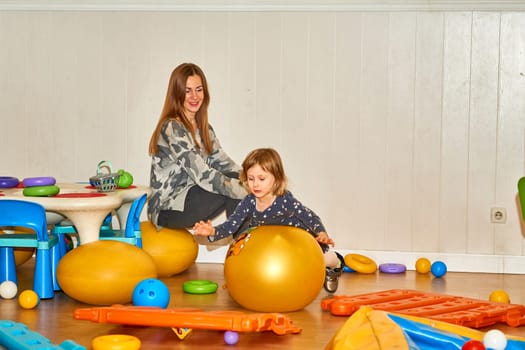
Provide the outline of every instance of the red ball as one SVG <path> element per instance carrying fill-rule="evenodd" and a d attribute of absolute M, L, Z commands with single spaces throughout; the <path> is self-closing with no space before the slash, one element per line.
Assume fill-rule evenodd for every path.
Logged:
<path fill-rule="evenodd" d="M 466 342 L 465 342 L 463 346 L 462 345 L 462 350 L 486 350 L 485 346 L 484 345 L 481 341 L 475 340 L 470 340 Z"/>

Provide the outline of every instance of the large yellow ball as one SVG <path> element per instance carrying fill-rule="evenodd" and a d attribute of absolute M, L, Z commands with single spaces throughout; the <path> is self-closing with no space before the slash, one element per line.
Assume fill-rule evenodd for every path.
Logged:
<path fill-rule="evenodd" d="M 61 259 L 57 268 L 57 278 L 60 286 L 64 293 L 74 299 L 87 304 L 98 305 L 126 304 L 131 303 L 133 290 L 138 283 L 145 279 L 157 277 L 155 264 L 151 256 L 139 248 L 130 244 L 112 240 L 105 240 L 83 244 L 69 252 Z"/>
<path fill-rule="evenodd" d="M 23 264 L 30 259 L 33 255 L 36 249 L 32 248 L 15 247 L 13 251 L 14 251 L 14 255 L 15 261 L 16 266 L 19 266 Z M 12 230 L 7 230 L 10 231 L 14 231 L 14 233 L 30 233 L 30 234 L 34 233 L 33 230 L 27 228 L 21 227 L 13 227 Z M 0 234 L 6 233 L 2 230 L 0 230 Z"/>
<path fill-rule="evenodd" d="M 188 231 L 184 229 L 173 229 L 163 228 L 158 231 L 154 225 L 149 221 L 143 221 L 141 224 L 142 240 L 143 248 L 153 259 L 157 268 L 157 273 L 159 277 L 168 277 L 182 272 L 189 268 L 196 260 L 198 253 L 198 244 L 193 235 Z"/>
<path fill-rule="evenodd" d="M 224 271 L 226 285 L 231 297 L 240 305 L 248 309 L 261 312 L 288 312 L 302 309 L 316 298 L 323 286 L 325 275 L 325 265 L 322 251 L 317 241 L 307 232 L 299 228 L 283 226 L 261 226 L 250 232 L 242 235 L 230 246 L 225 260 Z"/>

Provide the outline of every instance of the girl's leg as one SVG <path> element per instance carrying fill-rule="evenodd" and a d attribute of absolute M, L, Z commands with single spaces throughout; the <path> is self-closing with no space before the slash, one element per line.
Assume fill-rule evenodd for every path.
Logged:
<path fill-rule="evenodd" d="M 240 200 L 217 194 L 206 191 L 197 186 L 193 186 L 189 191 L 186 197 L 184 211 L 168 210 L 160 211 L 158 221 L 160 226 L 171 228 L 190 228 L 197 222 L 203 220 L 211 220 L 226 210 L 227 217 L 231 214 Z"/>

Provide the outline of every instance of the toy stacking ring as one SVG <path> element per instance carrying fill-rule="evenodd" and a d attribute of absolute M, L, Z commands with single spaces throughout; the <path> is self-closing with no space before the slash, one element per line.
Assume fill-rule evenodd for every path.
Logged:
<path fill-rule="evenodd" d="M 384 273 L 396 274 L 405 272 L 407 267 L 403 264 L 395 263 L 384 263 L 379 265 L 379 270 Z"/>
<path fill-rule="evenodd" d="M 218 286 L 218 284 L 212 281 L 206 280 L 191 280 L 183 283 L 183 292 L 191 294 L 207 294 L 216 293 Z"/>
<path fill-rule="evenodd" d="M 57 180 L 53 177 L 33 177 L 29 178 L 26 178 L 22 181 L 25 187 L 44 186 L 48 186 L 55 185 L 56 181 Z"/>
<path fill-rule="evenodd" d="M 54 185 L 50 185 L 48 186 L 40 186 L 28 187 L 24 188 L 23 193 L 24 196 L 41 197 L 49 196 L 53 196 L 59 193 L 60 190 L 58 186 Z"/>
<path fill-rule="evenodd" d="M 377 264 L 371 259 L 363 255 L 357 254 L 349 254 L 344 257 L 345 263 L 348 266 L 353 270 L 357 272 L 362 273 L 368 274 L 375 273 L 377 269 Z"/>
<path fill-rule="evenodd" d="M 16 187 L 19 183 L 19 179 L 14 177 L 4 176 L 0 176 L 0 188 L 11 188 Z"/>
<path fill-rule="evenodd" d="M 103 336 L 99 336 L 93 339 L 92 344 L 93 350 L 136 350 L 140 349 L 141 345 L 140 340 L 136 337 L 129 335 L 105 335 Z"/>

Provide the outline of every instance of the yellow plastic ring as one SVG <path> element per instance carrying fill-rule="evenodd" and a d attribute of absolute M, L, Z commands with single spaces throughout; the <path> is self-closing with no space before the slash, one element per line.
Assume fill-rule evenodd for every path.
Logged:
<path fill-rule="evenodd" d="M 28 187 L 24 188 L 23 193 L 24 196 L 42 197 L 47 196 L 53 196 L 59 193 L 60 190 L 58 186 L 54 185 L 49 185 L 47 186 L 38 186 Z"/>
<path fill-rule="evenodd" d="M 377 264 L 371 259 L 363 255 L 357 254 L 349 254 L 344 257 L 345 263 L 348 267 L 357 272 L 367 274 L 375 273 L 377 270 Z"/>
<path fill-rule="evenodd" d="M 136 350 L 140 349 L 141 345 L 140 340 L 136 337 L 129 335 L 120 335 L 106 335 L 97 337 L 92 340 L 92 346 L 93 350 Z"/>
<path fill-rule="evenodd" d="M 191 294 L 208 294 L 215 293 L 218 288 L 218 284 L 214 282 L 207 280 L 191 280 L 183 283 L 183 292 Z"/>

